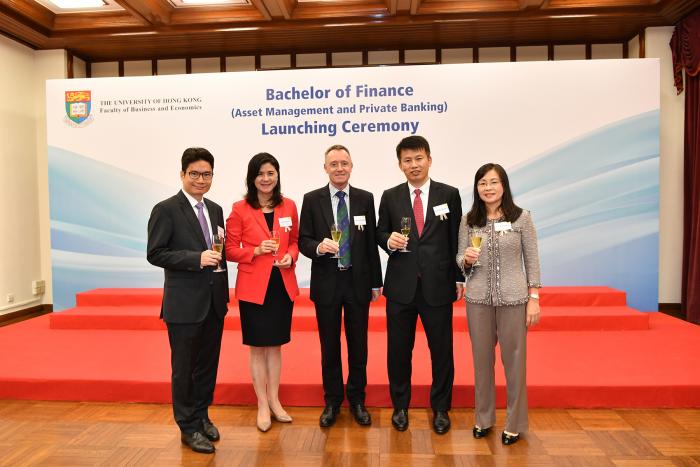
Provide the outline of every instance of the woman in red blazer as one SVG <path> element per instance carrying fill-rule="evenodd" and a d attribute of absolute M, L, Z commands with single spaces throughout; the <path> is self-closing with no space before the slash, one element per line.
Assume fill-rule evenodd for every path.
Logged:
<path fill-rule="evenodd" d="M 290 342 L 290 336 L 293 302 L 299 293 L 295 273 L 295 265 L 298 258 L 298 217 L 295 203 L 281 194 L 278 161 L 269 153 L 261 153 L 254 156 L 249 162 L 246 180 L 247 190 L 245 198 L 235 203 L 226 224 L 226 252 L 228 260 L 238 263 L 235 291 L 239 306 L 244 344 L 250 346 L 250 364 L 252 379 L 258 402 L 257 428 L 264 432 L 270 429 L 271 417 L 280 422 L 292 422 L 291 418 L 283 408 L 278 398 L 281 364 L 281 345 Z"/>

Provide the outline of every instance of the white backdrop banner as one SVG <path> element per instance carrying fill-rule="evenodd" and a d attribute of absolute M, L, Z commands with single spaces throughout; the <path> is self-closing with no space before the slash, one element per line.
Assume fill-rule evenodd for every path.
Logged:
<path fill-rule="evenodd" d="M 117 78 L 54 80 L 47 82 L 47 119 L 54 306 L 57 311 L 74 305 L 76 292 L 99 287 L 162 287 L 162 272 L 145 260 L 146 226 L 152 205 L 179 190 L 180 157 L 186 147 L 205 146 L 215 157 L 215 178 L 208 196 L 229 211 L 232 203 L 242 197 L 247 163 L 256 152 L 270 152 L 280 160 L 282 192 L 300 205 L 304 193 L 328 183 L 322 167 L 324 150 L 334 143 L 349 147 L 354 163 L 351 184 L 374 192 L 377 204 L 383 190 L 404 181 L 395 156 L 395 145 L 405 136 L 416 134 L 426 137 L 432 146 L 431 178 L 460 188 L 465 213 L 471 207 L 473 174 L 484 162 L 500 162 L 509 173 L 516 203 L 532 212 L 538 230 L 544 285 L 605 285 L 626 290 L 629 304 L 643 310 L 656 310 L 658 301 L 659 95 L 659 62 L 654 59 L 603 60 L 296 70 Z M 300 287 L 308 287 L 310 264 L 305 258 L 296 267 Z M 230 264 L 231 279 L 235 279 L 235 265 Z"/>

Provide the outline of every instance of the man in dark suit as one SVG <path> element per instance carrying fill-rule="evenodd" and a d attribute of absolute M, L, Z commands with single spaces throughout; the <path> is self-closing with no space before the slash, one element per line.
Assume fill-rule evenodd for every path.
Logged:
<path fill-rule="evenodd" d="M 208 408 L 212 403 L 217 374 L 224 320 L 228 299 L 228 280 L 226 271 L 220 272 L 214 271 L 219 264 L 225 265 L 225 257 L 212 249 L 212 234 L 223 235 L 224 220 L 222 207 L 202 196 L 210 189 L 213 175 L 214 159 L 210 152 L 203 148 L 188 148 L 182 155 L 180 176 L 183 189 L 172 197 L 160 202 L 153 208 L 148 224 L 147 259 L 151 264 L 163 268 L 165 277 L 161 316 L 167 326 L 171 352 L 173 413 L 181 432 L 181 442 L 197 452 L 214 453 L 213 442 L 220 438 L 218 430 L 209 419 Z"/>
<path fill-rule="evenodd" d="M 463 278 L 456 267 L 455 261 L 459 226 L 462 212 L 458 189 L 429 179 L 429 171 L 432 161 L 428 141 L 420 136 L 411 136 L 401 140 L 396 149 L 399 168 L 404 172 L 407 182 L 385 191 L 380 202 L 377 235 L 378 244 L 389 254 L 385 282 L 388 345 L 387 356 L 390 392 L 394 409 L 391 422 L 397 430 L 404 431 L 408 426 L 408 411 L 411 393 L 412 350 L 414 345 L 417 317 L 421 318 L 430 350 L 432 367 L 431 406 L 434 412 L 433 428 L 436 433 L 443 434 L 450 430 L 450 420 L 448 414 L 451 404 L 454 371 L 452 329 L 453 302 L 463 297 Z M 410 218 L 410 232 L 408 238 L 401 234 L 402 218 Z"/>
<path fill-rule="evenodd" d="M 342 145 L 333 145 L 325 152 L 324 168 L 329 177 L 329 184 L 304 195 L 300 218 L 299 247 L 301 252 L 312 260 L 310 296 L 315 305 L 322 355 L 322 370 L 325 404 L 319 423 L 321 427 L 329 427 L 335 422 L 344 398 L 340 335 L 343 312 L 348 353 L 348 365 L 347 396 L 353 416 L 359 425 L 371 425 L 371 417 L 365 406 L 368 318 L 370 302 L 380 297 L 382 284 L 381 269 L 375 235 L 375 207 L 372 193 L 350 186 L 349 181 L 353 166 L 349 151 Z M 331 224 L 337 224 L 341 237 L 336 243 L 331 238 Z"/>

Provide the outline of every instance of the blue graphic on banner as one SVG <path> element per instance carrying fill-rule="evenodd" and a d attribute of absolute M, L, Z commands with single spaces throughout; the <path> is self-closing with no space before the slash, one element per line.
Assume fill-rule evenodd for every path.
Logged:
<path fill-rule="evenodd" d="M 532 211 L 538 232 L 544 285 L 605 285 L 627 291 L 628 305 L 643 310 L 656 310 L 658 301 L 659 167 L 659 111 L 652 111 L 623 120 L 599 129 L 508 169 L 517 204 Z M 138 175 L 50 145 L 49 162 L 54 309 L 59 310 L 74 306 L 76 292 L 102 287 L 162 287 L 162 271 L 146 262 L 146 225 L 152 206 L 175 193 L 173 188 Z M 471 205 L 471 186 L 462 191 L 465 212 Z M 300 286 L 308 288 L 308 271 L 297 271 Z"/>
<path fill-rule="evenodd" d="M 173 189 L 136 174 L 125 171 L 59 148 L 49 146 L 48 151 L 54 310 L 60 310 L 75 306 L 75 293 L 96 288 L 113 287 L 162 287 L 163 279 L 162 270 L 151 266 L 146 260 L 146 224 L 152 207 L 159 201 L 175 193 Z"/>
<path fill-rule="evenodd" d="M 532 212 L 538 234 L 543 284 L 547 286 L 566 285 L 603 285 L 627 291 L 627 305 L 645 311 L 656 311 L 658 306 L 659 167 L 659 111 L 652 111 L 611 124 L 565 144 L 508 170 L 512 190 L 517 204 Z M 472 196 L 471 191 L 462 193 L 465 212 L 470 208 Z"/>

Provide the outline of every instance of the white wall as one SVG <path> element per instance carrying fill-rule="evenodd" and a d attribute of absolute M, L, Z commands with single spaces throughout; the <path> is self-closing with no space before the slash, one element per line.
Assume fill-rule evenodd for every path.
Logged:
<path fill-rule="evenodd" d="M 678 95 L 674 86 L 671 51 L 669 44 L 674 27 L 656 27 L 645 29 L 645 54 L 647 58 L 659 58 L 661 74 L 660 161 L 660 194 L 659 303 L 680 303 L 681 299 L 683 224 L 683 158 L 684 94 Z"/>
<path fill-rule="evenodd" d="M 35 142 L 37 162 L 36 171 L 40 234 L 41 268 L 41 276 L 46 282 L 46 292 L 42 303 L 53 303 L 52 296 L 52 283 L 49 200 L 48 179 L 48 158 L 46 128 L 46 94 L 45 82 L 49 79 L 63 79 L 67 77 L 67 59 L 65 50 L 34 51 L 35 61 L 33 76 L 33 81 L 35 101 L 35 116 L 36 138 Z"/>
<path fill-rule="evenodd" d="M 50 303 L 50 293 L 43 297 L 32 295 L 32 281 L 42 279 L 50 286 L 48 203 L 45 126 L 43 105 L 44 99 L 43 78 L 45 53 L 37 52 L 0 35 L 0 61 L 7 72 L 0 73 L 0 163 L 2 170 L 0 188 L 0 199 L 4 200 L 0 225 L 0 315 L 44 303 Z M 61 57 L 60 62 L 63 67 L 58 77 L 65 77 L 65 52 L 53 50 L 53 54 Z M 38 157 L 39 148 L 43 148 L 44 158 Z M 14 295 L 14 302 L 8 302 L 8 294 Z"/>

